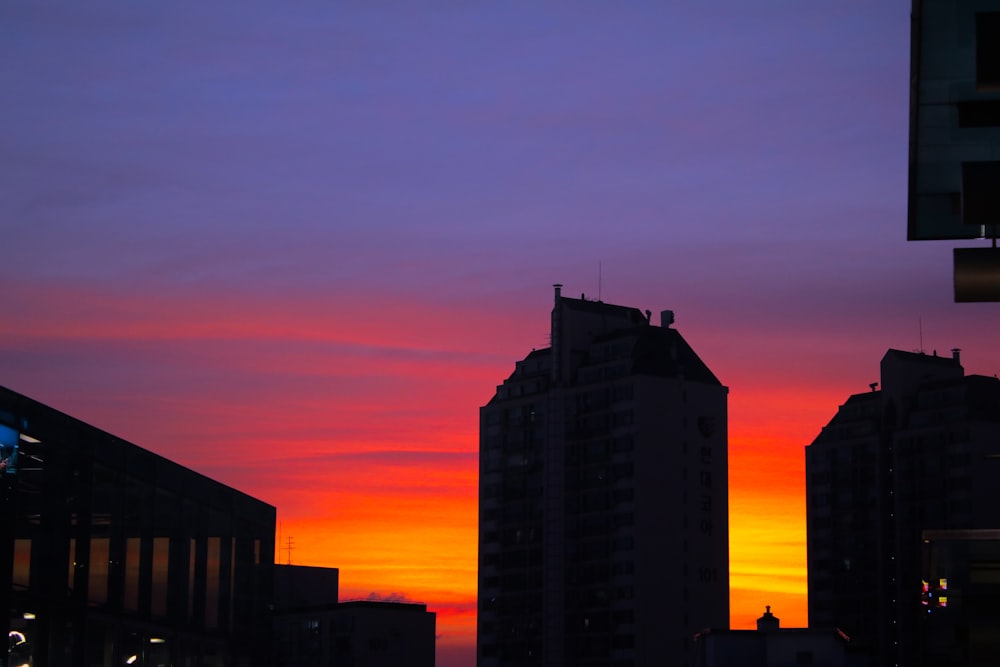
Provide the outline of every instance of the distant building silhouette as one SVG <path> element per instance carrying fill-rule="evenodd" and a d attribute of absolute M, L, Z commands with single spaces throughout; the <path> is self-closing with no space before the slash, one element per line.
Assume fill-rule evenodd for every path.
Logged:
<path fill-rule="evenodd" d="M 811 626 L 840 627 L 858 644 L 872 648 L 880 665 L 928 665 L 920 649 L 923 606 L 922 532 L 932 530 L 979 529 L 997 528 L 1000 516 L 1000 379 L 965 375 L 956 349 L 951 357 L 889 350 L 882 359 L 880 383 L 872 383 L 870 391 L 851 396 L 806 450 L 809 621 Z"/>
<path fill-rule="evenodd" d="M 0 590 L 9 604 L 0 624 L 10 643 L 6 665 L 51 665 L 55 666 L 128 665 L 135 667 L 200 664 L 257 665 L 269 654 L 275 508 L 258 500 L 24 396 L 0 386 Z"/>
<path fill-rule="evenodd" d="M 696 635 L 696 667 L 870 667 L 870 657 L 853 650 L 849 637 L 836 628 L 781 628 L 779 619 L 772 614 L 768 605 L 765 612 L 757 621 L 757 630 L 728 630 L 706 629 Z"/>
<path fill-rule="evenodd" d="M 649 322 L 649 311 L 562 296 L 557 284 L 551 319 L 551 347 L 528 353 L 480 412 L 480 451 L 478 658 L 479 667 L 510 666 L 636 667 L 692 664 L 694 634 L 704 627 L 727 628 L 729 623 L 728 570 L 727 390 L 674 328 L 672 312 L 662 311 L 660 327 Z"/>
<path fill-rule="evenodd" d="M 355 667 L 435 667 L 436 615 L 423 604 L 370 600 L 338 601 L 339 570 L 333 568 L 275 565 L 274 624 L 274 663 L 276 667 L 313 667 L 317 665 Z"/>

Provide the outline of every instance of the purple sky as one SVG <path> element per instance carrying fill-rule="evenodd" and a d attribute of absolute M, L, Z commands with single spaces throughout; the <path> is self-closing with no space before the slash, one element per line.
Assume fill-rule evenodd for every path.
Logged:
<path fill-rule="evenodd" d="M 403 300 L 479 314 L 485 303 L 530 313 L 548 303 L 547 285 L 564 281 L 568 292 L 583 291 L 603 299 L 678 311 L 678 321 L 737 331 L 750 342 L 763 335 L 782 351 L 812 339 L 882 334 L 859 353 L 865 366 L 886 346 L 919 347 L 919 321 L 933 347 L 968 346 L 992 307 L 952 305 L 949 243 L 905 243 L 909 3 L 905 1 L 710 3 L 691 8 L 663 2 L 423 3 L 244 3 L 15 2 L 0 6 L 1 112 L 0 217 L 6 249 L 0 277 L 25 320 L 68 286 L 110 300 L 232 291 L 334 309 L 345 295 L 369 298 L 368 309 Z M 82 305 L 74 317 L 106 316 Z"/>
<path fill-rule="evenodd" d="M 825 292 L 850 291 L 917 275 L 937 286 L 925 264 L 949 265 L 945 247 L 903 245 L 907 104 L 908 2 L 702 3 L 699 9 L 672 9 L 668 3 L 421 3 L 293 3 L 41 3 L 14 2 L 2 7 L 4 196 L 4 224 L 13 226 L 13 259 L 4 269 L 26 279 L 190 289 L 206 284 L 248 285 L 279 291 L 359 289 L 444 300 L 532 290 L 557 278 L 593 284 L 602 261 L 609 294 L 631 297 L 640 281 L 660 294 L 697 284 L 699 300 L 748 292 L 798 308 Z"/>
<path fill-rule="evenodd" d="M 967 372 L 998 373 L 996 304 L 953 304 L 950 242 L 906 243 L 909 0 L 646 2 L 268 2 L 6 1 L 0 5 L 0 342 L 0 382 L 262 497 L 293 520 L 296 501 L 260 481 L 264 469 L 231 465 L 235 442 L 248 431 L 294 434 L 297 420 L 348 456 L 365 437 L 409 451 L 434 438 L 441 461 L 457 454 L 474 459 L 477 409 L 528 349 L 546 346 L 552 282 L 565 283 L 567 293 L 677 314 L 677 327 L 731 391 L 731 414 L 749 419 L 747 396 L 790 396 L 822 386 L 829 394 L 785 455 L 795 458 L 850 392 L 866 390 L 886 349 L 962 349 Z M 377 402 L 382 427 L 351 427 L 358 396 Z M 797 412 L 797 404 L 775 402 L 776 412 Z"/>

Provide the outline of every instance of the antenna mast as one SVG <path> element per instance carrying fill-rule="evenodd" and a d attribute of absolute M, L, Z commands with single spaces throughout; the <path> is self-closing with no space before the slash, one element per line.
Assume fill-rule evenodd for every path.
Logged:
<path fill-rule="evenodd" d="M 598 302 L 602 302 L 602 263 L 603 262 L 599 261 L 598 280 Z"/>

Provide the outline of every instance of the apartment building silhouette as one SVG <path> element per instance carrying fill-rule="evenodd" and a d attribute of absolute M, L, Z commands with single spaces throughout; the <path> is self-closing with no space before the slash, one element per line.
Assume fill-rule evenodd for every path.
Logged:
<path fill-rule="evenodd" d="M 954 617 L 949 623 L 958 630 L 953 639 L 956 662 L 942 661 L 942 640 L 936 636 L 935 658 L 927 651 L 928 622 L 938 623 L 935 615 L 960 613 L 960 605 L 953 589 L 948 612 L 927 598 L 949 575 L 941 563 L 927 561 L 927 537 L 1000 528 L 1000 379 L 964 374 L 957 349 L 948 357 L 889 349 L 881 361 L 879 382 L 872 383 L 869 391 L 850 396 L 806 450 L 809 622 L 811 627 L 840 627 L 856 646 L 868 646 L 878 665 L 991 665 L 1000 663 L 1000 629 L 984 633 Z M 996 581 L 1000 569 L 1000 553 L 991 569 L 981 570 Z M 967 573 L 951 572 L 952 584 L 968 579 Z"/>
<path fill-rule="evenodd" d="M 631 667 L 692 664 L 694 633 L 706 627 L 729 627 L 728 574 L 727 390 L 675 329 L 671 311 L 662 311 L 659 326 L 652 324 L 649 311 L 564 296 L 556 284 L 550 347 L 531 351 L 497 389 L 480 414 L 480 458 L 478 660 L 479 667 L 557 665 Z"/>

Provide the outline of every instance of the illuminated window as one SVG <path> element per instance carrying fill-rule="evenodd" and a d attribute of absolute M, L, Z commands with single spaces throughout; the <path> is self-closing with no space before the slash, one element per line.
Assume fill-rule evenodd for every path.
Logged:
<path fill-rule="evenodd" d="M 153 544 L 151 578 L 151 614 L 161 617 L 166 615 L 167 609 L 168 576 L 169 562 L 169 549 L 170 543 L 168 537 L 153 537 Z"/>
<path fill-rule="evenodd" d="M 230 615 L 229 622 L 229 627 L 233 627 L 235 620 L 235 612 L 236 606 L 234 596 L 237 590 L 235 574 L 236 570 L 236 563 L 237 541 L 233 536 L 230 541 L 230 562 L 229 591 L 229 611 Z"/>
<path fill-rule="evenodd" d="M 125 541 L 125 556 L 123 602 L 124 608 L 133 611 L 139 610 L 140 557 L 141 541 L 139 537 L 128 537 Z"/>
<path fill-rule="evenodd" d="M 68 574 L 68 585 L 70 589 L 73 589 L 75 585 L 75 574 L 78 566 L 78 562 L 76 558 L 76 538 L 71 537 L 69 541 L 69 551 Z"/>
<path fill-rule="evenodd" d="M 107 603 L 108 597 L 110 538 L 106 537 L 93 537 L 90 542 L 88 598 L 91 603 L 102 604 Z"/>
<path fill-rule="evenodd" d="M 190 538 L 189 543 L 188 583 L 188 600 L 187 615 L 189 619 L 194 619 L 195 609 L 194 603 L 196 590 L 196 576 L 197 554 L 197 540 L 194 538 Z"/>
<path fill-rule="evenodd" d="M 947 607 L 948 605 L 948 600 L 947 596 L 940 596 L 938 599 L 938 606 L 941 607 Z"/>
<path fill-rule="evenodd" d="M 221 545 L 221 538 L 213 536 L 207 539 L 207 556 L 205 602 L 204 608 L 206 626 L 213 629 L 219 627 L 220 591 Z"/>
<path fill-rule="evenodd" d="M 14 540 L 14 550 L 12 580 L 12 585 L 16 588 L 27 588 L 30 583 L 30 573 L 31 549 L 32 543 L 30 539 L 19 538 Z"/>
<path fill-rule="evenodd" d="M 939 581 L 939 588 L 942 590 L 947 590 L 948 588 L 948 582 L 947 578 L 940 578 Z"/>

